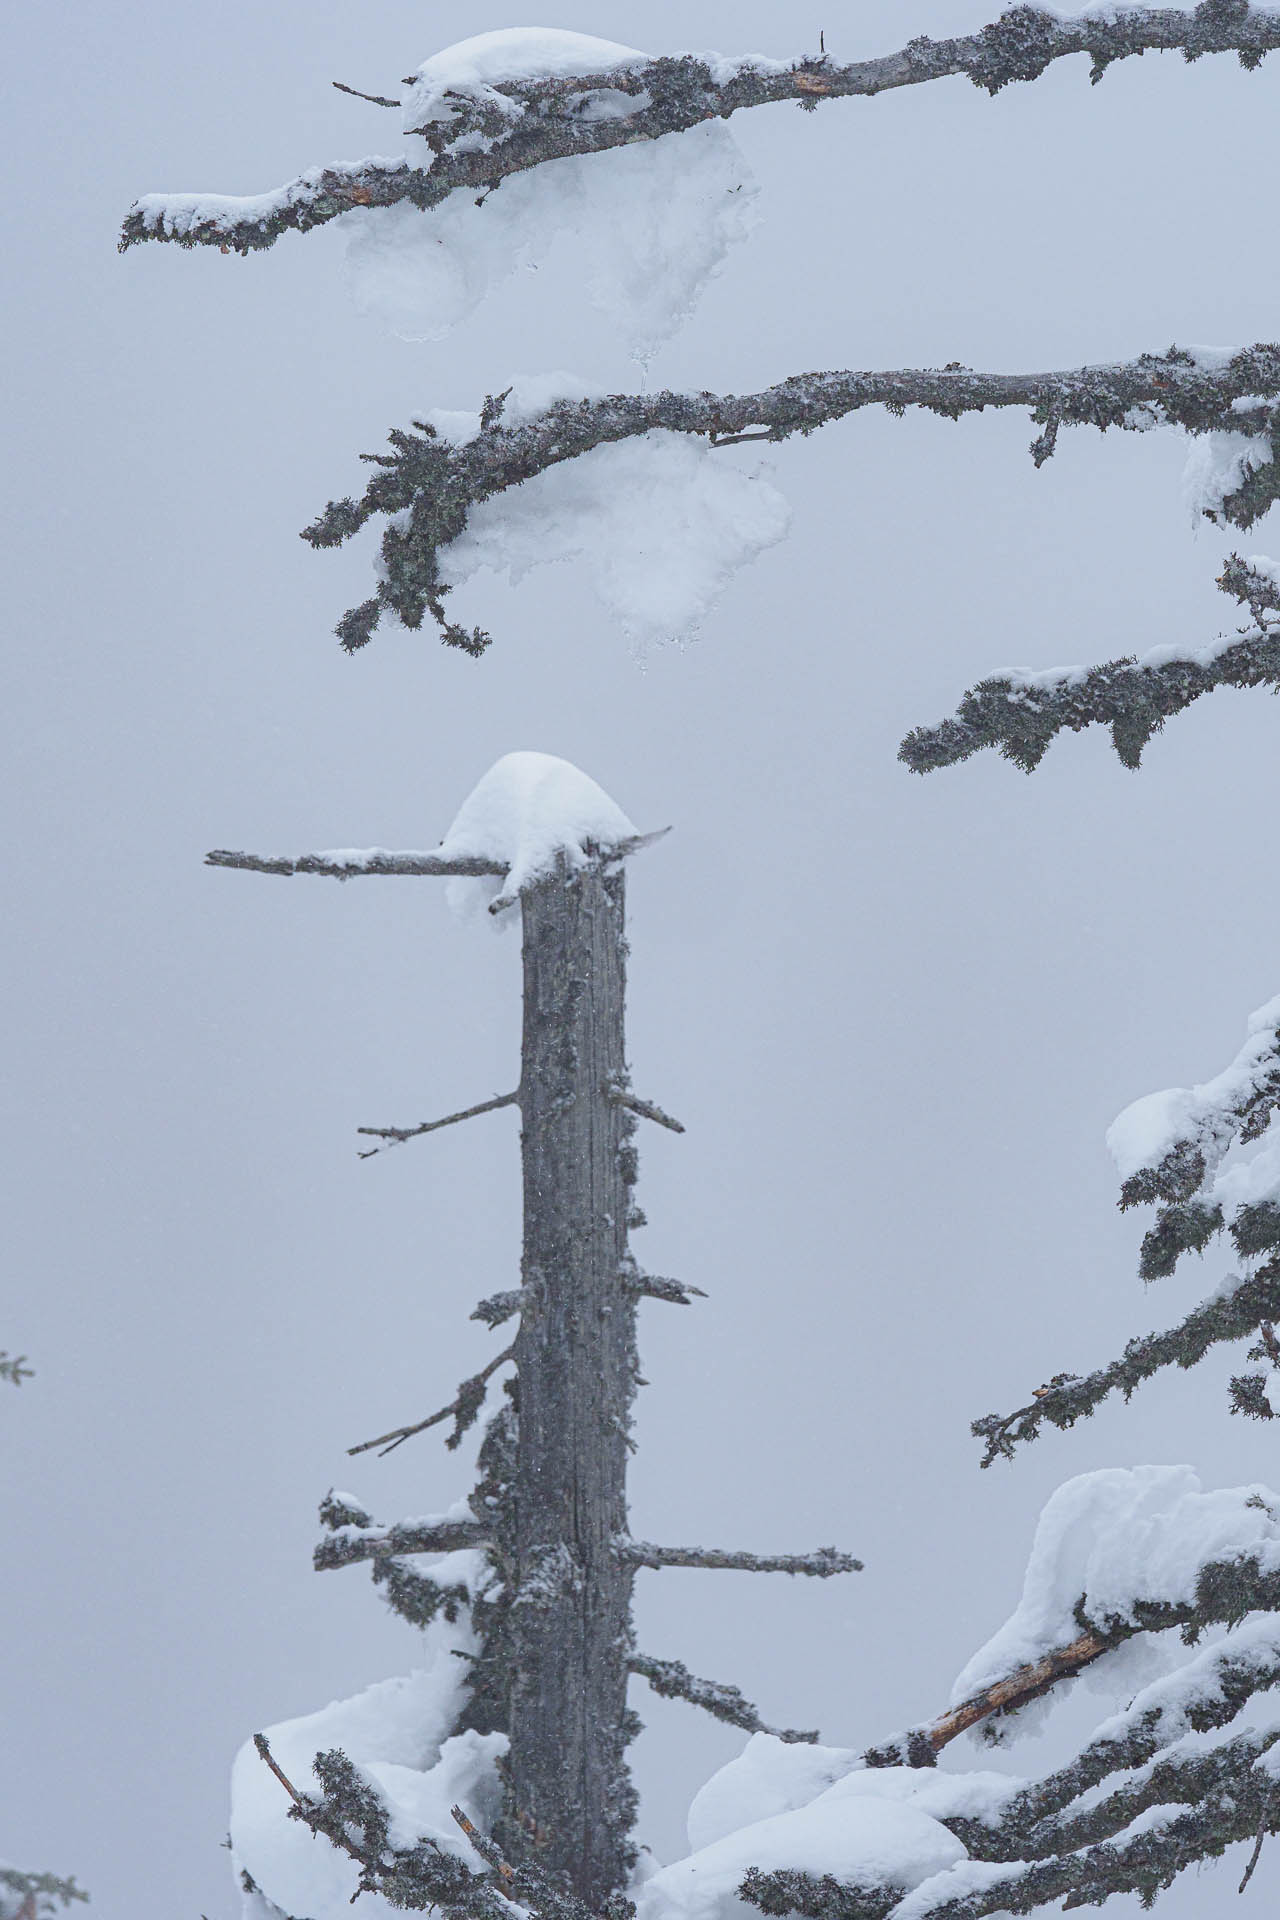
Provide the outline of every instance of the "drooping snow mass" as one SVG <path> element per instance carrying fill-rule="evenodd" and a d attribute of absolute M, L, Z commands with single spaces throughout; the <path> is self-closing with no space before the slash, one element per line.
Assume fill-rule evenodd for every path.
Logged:
<path fill-rule="evenodd" d="M 522 889 L 552 870 L 561 856 L 573 870 L 582 867 L 593 852 L 610 852 L 639 837 L 633 824 L 594 780 L 563 759 L 530 750 L 505 754 L 478 783 L 460 809 L 439 849 L 444 857 L 480 856 L 507 863 L 508 874 L 502 883 L 462 880 L 449 882 L 450 903 L 464 912 L 481 896 L 493 911 L 514 906 Z"/>
<path fill-rule="evenodd" d="M 1224 500 L 1239 490 L 1249 474 L 1266 465 L 1275 458 L 1269 437 L 1236 432 L 1211 432 L 1193 437 L 1183 474 L 1183 492 L 1188 511 L 1194 524 L 1206 515 L 1215 519 L 1222 509 Z"/>
<path fill-rule="evenodd" d="M 904 1797 L 860 1789 L 868 1774 L 857 1774 L 840 1781 L 807 1805 L 748 1824 L 651 1876 L 637 1896 L 637 1920 L 725 1920 L 755 1911 L 741 1903 L 737 1891 L 750 1867 L 766 1872 L 791 1869 L 819 1878 L 828 1874 L 848 1888 L 906 1891 L 967 1856 L 964 1846 L 944 1825 Z"/>
<path fill-rule="evenodd" d="M 505 1734 L 447 1736 L 463 1705 L 466 1662 L 454 1655 L 475 1650 L 470 1625 L 437 1620 L 426 1630 L 423 1666 L 406 1677 L 383 1681 L 353 1697 L 265 1730 L 273 1757 L 300 1792 L 321 1791 L 311 1768 L 315 1754 L 340 1748 L 383 1797 L 391 1813 L 390 1841 L 400 1847 L 427 1838 L 476 1869 L 483 1865 L 449 1814 L 452 1804 L 463 1802 L 476 1820 L 486 1824 L 496 1813 L 500 1791 L 496 1764 L 508 1745 Z M 345 1920 L 360 1872 L 352 1859 L 288 1815 L 289 1798 L 248 1741 L 233 1766 L 230 1833 L 236 1876 L 246 1871 L 267 1902 L 286 1915 L 306 1915 L 309 1920 Z M 449 1555 L 449 1579 L 460 1579 L 467 1561 L 472 1579 L 482 1578 L 479 1553 Z M 365 1895 L 360 1909 L 386 1920 L 399 1911 L 379 1895 Z M 265 1910 L 246 1895 L 245 1920 L 255 1920 Z"/>
<path fill-rule="evenodd" d="M 699 1852 L 743 1827 L 804 1806 L 861 1763 L 856 1750 L 829 1748 L 814 1744 L 785 1742 L 771 1734 L 754 1734 L 738 1756 L 716 1772 L 695 1795 L 686 1820 L 690 1852 Z"/>
<path fill-rule="evenodd" d="M 1251 1154 L 1239 1153 L 1229 1162 L 1226 1158 L 1241 1129 L 1243 1109 L 1280 1079 L 1280 999 L 1279 995 L 1249 1016 L 1247 1041 L 1230 1065 L 1207 1083 L 1190 1088 L 1171 1088 L 1145 1096 L 1124 1109 L 1107 1132 L 1107 1144 L 1123 1181 L 1158 1166 L 1180 1148 L 1202 1155 L 1204 1170 L 1199 1183 L 1199 1197 L 1209 1206 L 1219 1206 L 1229 1224 L 1244 1206 L 1280 1196 L 1280 1132 L 1271 1121 Z"/>
<path fill-rule="evenodd" d="M 790 522 L 789 505 L 760 468 L 736 467 L 725 453 L 692 436 L 656 430 L 632 440 L 597 447 L 473 508 L 463 534 L 442 552 L 441 576 L 452 586 L 464 583 L 485 566 L 520 581 L 533 567 L 549 561 L 584 558 L 599 599 L 640 652 L 653 643 L 691 638 L 735 573 L 784 537 Z"/>
<path fill-rule="evenodd" d="M 1106 1469 L 1077 1477 L 1058 1488 L 1041 1513 L 1018 1607 L 993 1637 L 971 1657 L 952 1686 L 951 1705 L 958 1704 L 1018 1669 L 1072 1643 L 1082 1633 L 1081 1620 L 1136 1624 L 1141 1601 L 1192 1602 L 1201 1569 L 1210 1562 L 1249 1553 L 1268 1569 L 1280 1569 L 1280 1523 L 1264 1500 L 1266 1488 L 1248 1487 L 1204 1491 L 1190 1467 L 1147 1467 Z"/>
<path fill-rule="evenodd" d="M 389 207 L 352 209 L 339 222 L 348 235 L 347 282 L 357 306 L 406 340 L 433 341 L 443 339 L 513 274 L 542 267 L 558 242 L 571 245 L 584 271 L 586 298 L 631 355 L 644 363 L 689 315 L 707 283 L 720 269 L 731 247 L 750 233 L 756 223 L 756 184 L 729 130 L 716 123 L 595 154 L 565 157 L 510 177 L 477 208 L 473 191 L 458 189 L 426 215 L 406 201 Z"/>

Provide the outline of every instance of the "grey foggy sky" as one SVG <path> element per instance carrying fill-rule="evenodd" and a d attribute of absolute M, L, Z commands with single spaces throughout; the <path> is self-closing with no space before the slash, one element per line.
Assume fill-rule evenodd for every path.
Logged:
<path fill-rule="evenodd" d="M 1230 540 L 1187 526 L 1176 437 L 1069 435 L 1036 475 L 1024 416 L 945 421 L 867 413 L 771 453 L 795 528 L 735 582 L 695 645 L 636 666 L 573 566 L 459 591 L 454 614 L 496 634 L 482 662 L 391 633 L 350 661 L 329 628 L 368 589 L 369 543 L 316 556 L 296 531 L 363 476 L 356 457 L 423 405 L 473 405 L 516 373 L 563 367 L 620 388 L 638 377 L 580 298 L 581 263 L 563 256 L 435 347 L 400 344 L 353 313 L 331 231 L 247 259 L 113 246 L 121 215 L 143 190 L 264 190 L 316 161 L 400 149 L 393 118 L 331 91 L 332 78 L 384 92 L 432 50 L 512 19 L 467 5 L 134 4 L 15 14 L 6 69 L 9 626 L 4 1288 L 0 1345 L 32 1355 L 38 1378 L 0 1400 L 7 1526 L 1 1851 L 19 1865 L 77 1872 L 105 1920 L 232 1920 L 224 1835 L 230 1758 L 247 1733 L 413 1665 L 414 1639 L 356 1571 L 312 1575 L 316 1500 L 336 1482 L 387 1519 L 438 1508 L 466 1487 L 468 1467 L 426 1437 L 386 1461 L 347 1461 L 345 1446 L 438 1404 L 493 1349 L 468 1310 L 517 1275 L 518 1157 L 505 1112 L 362 1165 L 353 1127 L 441 1114 L 507 1088 L 518 1046 L 518 943 L 452 921 L 436 882 L 289 883 L 201 868 L 208 846 L 430 845 L 495 757 L 528 746 L 578 761 L 641 826 L 676 830 L 631 868 L 631 1055 L 637 1087 L 686 1121 L 687 1136 L 642 1135 L 642 1261 L 709 1291 L 693 1311 L 646 1308 L 632 1515 L 637 1534 L 769 1550 L 836 1542 L 866 1559 L 862 1576 L 819 1584 L 678 1571 L 643 1577 L 636 1611 L 644 1649 L 741 1686 L 767 1717 L 861 1746 L 940 1706 L 956 1670 L 1013 1606 L 1036 1512 L 1061 1480 L 1098 1465 L 1189 1460 L 1211 1485 L 1275 1477 L 1273 1435 L 1226 1416 L 1227 1354 L 983 1475 L 967 1422 L 1181 1314 L 1230 1264 L 1220 1248 L 1144 1295 L 1101 1134 L 1130 1098 L 1223 1066 L 1277 978 L 1273 705 L 1222 691 L 1173 723 L 1132 776 L 1096 733 L 1060 741 L 1031 781 L 990 755 L 921 781 L 895 763 L 897 741 L 984 674 L 1212 637 L 1234 612 L 1212 584 Z M 744 390 L 810 367 L 945 363 L 1015 369 L 1273 337 L 1279 269 L 1268 241 L 1280 67 L 1146 56 L 1090 89 L 1083 59 L 991 101 L 959 79 L 869 101 L 752 112 L 730 123 L 761 185 L 764 221 L 650 372 L 653 383 Z M 853 57 L 980 23 L 979 0 L 875 0 L 810 17 L 756 0 L 565 0 L 545 21 L 660 51 L 699 48 Z M 741 1737 L 638 1686 L 643 1837 L 674 1858 L 689 1796 Z M 1219 1911 L 1235 1861 L 1167 1896 L 1170 1920 Z M 1249 1894 L 1263 1908 L 1280 1884 L 1271 1849 Z M 1266 521 L 1242 550 L 1277 551 Z"/>

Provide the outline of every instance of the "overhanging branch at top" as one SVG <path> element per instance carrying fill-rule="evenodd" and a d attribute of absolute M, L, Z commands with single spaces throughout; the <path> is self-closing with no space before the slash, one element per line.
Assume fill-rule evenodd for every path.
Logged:
<path fill-rule="evenodd" d="M 1280 494 L 1273 435 L 1280 430 L 1280 345 L 1263 343 L 1228 356 L 1173 349 L 1124 362 L 1031 374 L 977 373 L 954 362 L 943 368 L 802 373 L 755 394 L 632 393 L 556 403 L 505 421 L 505 394 L 485 401 L 474 436 L 455 443 L 424 421 L 389 433 L 390 454 L 361 456 L 377 469 L 361 498 L 333 501 L 302 536 L 319 548 L 339 547 L 379 515 L 387 519 L 380 546 L 384 572 L 374 596 L 345 614 L 335 629 L 348 652 L 363 647 L 388 611 L 416 630 L 429 612 L 449 643 L 477 655 L 490 643 L 482 629 L 467 630 L 447 619 L 441 602 L 450 589 L 441 566 L 446 549 L 464 533 L 472 508 L 585 453 L 658 431 L 704 437 L 714 446 L 746 436 L 780 442 L 876 404 L 898 414 L 916 406 L 953 420 L 991 408 L 1027 408 L 1040 430 L 1030 449 L 1037 467 L 1050 457 L 1064 424 L 1139 431 L 1170 425 L 1197 435 L 1230 433 L 1245 452 L 1206 512 L 1243 528 L 1252 524 Z"/>
<path fill-rule="evenodd" d="M 352 209 L 408 202 L 427 212 L 458 188 L 484 193 L 514 174 L 550 161 L 654 139 L 756 106 L 792 100 L 808 110 L 827 99 L 867 96 L 960 74 L 993 95 L 1012 82 L 1034 80 L 1061 57 L 1087 52 L 1095 83 L 1113 62 L 1151 50 L 1180 51 L 1187 60 L 1234 50 L 1248 69 L 1280 45 L 1280 15 L 1242 0 L 1205 0 L 1192 10 L 1138 6 L 1119 10 L 1116 17 L 1062 19 L 1031 5 L 1015 6 L 973 34 L 941 40 L 917 36 L 896 53 L 839 66 L 824 55 L 790 63 L 667 55 L 603 73 L 500 82 L 484 92 L 505 96 L 506 110 L 496 110 L 492 98 L 457 96 L 450 120 L 414 131 L 431 149 L 425 166 L 371 160 L 310 170 L 279 189 L 258 196 L 150 195 L 138 201 L 124 220 L 120 249 L 151 239 L 245 253 L 271 246 L 283 232 L 319 226 Z M 636 102 L 631 112 L 617 110 L 625 94 Z M 592 111 L 604 95 L 609 112 Z"/>

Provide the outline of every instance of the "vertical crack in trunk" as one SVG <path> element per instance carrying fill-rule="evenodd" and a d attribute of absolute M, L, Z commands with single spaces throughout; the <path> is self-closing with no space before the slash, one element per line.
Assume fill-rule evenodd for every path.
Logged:
<path fill-rule="evenodd" d="M 505 1841 L 515 1850 L 527 1850 L 597 1908 L 626 1880 L 635 1800 L 625 1759 L 632 1570 L 621 1561 L 612 1543 L 627 1531 L 625 1480 L 631 1402 L 636 1382 L 635 1301 L 623 1285 L 636 1120 L 609 1092 L 624 1081 L 624 876 L 592 866 L 572 877 L 561 871 L 523 892 L 524 1023 L 522 1048 L 523 1308 L 515 1349 L 518 1385 L 509 1785 Z"/>

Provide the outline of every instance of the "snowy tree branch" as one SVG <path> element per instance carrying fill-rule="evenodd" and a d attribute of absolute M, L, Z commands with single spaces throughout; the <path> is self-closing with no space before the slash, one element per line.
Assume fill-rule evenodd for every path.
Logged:
<path fill-rule="evenodd" d="M 360 1127 L 356 1129 L 358 1134 L 380 1138 L 388 1146 L 400 1144 L 410 1139 L 492 1111 L 519 1104 L 520 1093 L 516 1090 L 430 1122 L 423 1123 L 407 1128 L 384 1128 Z M 367 1158 L 385 1150 L 385 1145 L 362 1152 L 358 1157 Z"/>
<path fill-rule="evenodd" d="M 971 1431 L 986 1442 L 983 1468 L 1002 1457 L 1012 1459 L 1016 1445 L 1036 1439 L 1044 1423 L 1065 1430 L 1094 1411 L 1112 1392 L 1120 1390 L 1127 1400 L 1142 1382 L 1166 1366 L 1192 1367 L 1213 1345 L 1245 1338 L 1264 1321 L 1280 1317 L 1280 1260 L 1276 1260 L 1201 1303 L 1181 1322 L 1172 1328 L 1130 1340 L 1120 1358 L 1086 1376 L 1058 1375 L 1037 1391 L 1030 1403 L 1005 1416 L 989 1415 L 973 1421 Z"/>
<path fill-rule="evenodd" d="M 699 1548 L 666 1547 L 624 1538 L 618 1542 L 619 1557 L 625 1563 L 638 1568 L 690 1567 L 788 1573 L 823 1578 L 863 1569 L 862 1562 L 833 1548 L 823 1548 L 809 1554 L 760 1556 L 752 1553 Z"/>
<path fill-rule="evenodd" d="M 768 1733 L 788 1743 L 817 1743 L 818 1732 L 774 1728 L 763 1722 L 755 1706 L 734 1686 L 703 1679 L 694 1675 L 679 1661 L 662 1660 L 643 1654 L 634 1654 L 627 1660 L 630 1671 L 644 1678 L 656 1694 L 670 1698 L 678 1698 L 703 1709 L 718 1719 L 751 1733 Z"/>
<path fill-rule="evenodd" d="M 1000 1831 L 1011 1838 L 1010 1852 L 1044 1851 L 1049 1821 L 1113 1774 L 1133 1773 L 1190 1732 L 1205 1733 L 1227 1725 L 1253 1695 L 1280 1685 L 1280 1626 L 1272 1620 L 1257 1634 L 1234 1638 L 1204 1650 L 1189 1664 L 1145 1687 L 1124 1713 L 1116 1716 L 1068 1765 L 1014 1793 L 1001 1812 Z"/>
<path fill-rule="evenodd" d="M 146 240 L 169 240 L 183 246 L 210 245 L 244 254 L 269 246 L 287 230 L 308 231 L 354 208 L 409 202 L 426 212 L 458 189 L 484 194 L 515 174 L 545 162 L 650 140 L 752 107 L 790 101 L 810 110 L 826 99 L 861 97 L 961 74 L 992 95 L 1013 82 L 1035 80 L 1057 59 L 1087 52 L 1095 83 L 1112 63 L 1151 50 L 1181 51 L 1187 60 L 1234 50 L 1249 69 L 1280 44 L 1280 19 L 1269 9 L 1234 0 L 1208 0 L 1191 10 L 1134 6 L 1113 18 L 1060 19 L 1032 5 L 1014 6 L 976 33 L 937 41 L 920 36 L 890 55 L 839 65 L 825 56 L 797 60 L 793 65 L 756 60 L 710 62 L 689 54 L 642 60 L 621 71 L 497 83 L 502 109 L 489 97 L 455 96 L 451 118 L 419 130 L 430 151 L 423 166 L 371 160 L 312 170 L 268 194 L 239 199 L 200 195 L 148 195 L 136 203 L 124 220 L 119 250 Z M 630 112 L 599 115 L 592 110 L 601 94 L 630 94 L 635 104 Z M 360 95 L 381 105 L 393 105 L 385 96 Z"/>
<path fill-rule="evenodd" d="M 1014 1713 L 1049 1691 L 1060 1679 L 1073 1677 L 1116 1643 L 1091 1628 L 1064 1647 L 1050 1651 L 1038 1661 L 1019 1668 L 931 1722 L 867 1752 L 863 1757 L 868 1766 L 934 1765 L 936 1753 L 960 1735 L 996 1715 Z"/>
<path fill-rule="evenodd" d="M 364 1561 L 417 1553 L 444 1553 L 487 1545 L 489 1540 L 486 1530 L 473 1520 L 407 1520 L 384 1530 L 357 1524 L 340 1525 L 314 1549 L 313 1562 L 316 1570 L 330 1570 Z"/>
<path fill-rule="evenodd" d="M 490 1360 L 484 1368 L 461 1383 L 453 1400 L 449 1404 L 416 1424 L 393 1430 L 367 1442 L 348 1448 L 348 1454 L 353 1456 L 374 1449 L 380 1449 L 382 1454 L 389 1453 L 405 1441 L 451 1417 L 455 1420 L 454 1431 L 446 1438 L 446 1448 L 455 1450 L 476 1419 L 484 1403 L 487 1382 L 499 1367 L 514 1357 L 514 1347 L 509 1347 Z"/>
<path fill-rule="evenodd" d="M 486 400 L 478 433 L 453 443 L 421 420 L 390 433 L 391 454 L 362 456 L 378 469 L 360 499 L 331 502 L 303 536 L 318 548 L 339 546 L 379 515 L 388 519 L 381 541 L 382 575 L 375 595 L 343 616 L 335 630 L 348 652 L 366 645 L 386 611 L 416 630 L 430 612 L 448 643 L 481 652 L 489 639 L 477 628 L 470 635 L 444 617 L 441 555 L 463 533 L 473 507 L 589 451 L 657 431 L 703 436 L 713 444 L 756 427 L 774 442 L 809 432 L 867 406 L 882 405 L 897 414 L 914 405 L 951 419 L 990 408 L 1027 407 L 1035 422 L 1139 431 L 1159 422 L 1197 434 L 1228 432 L 1271 449 L 1273 403 L 1280 398 L 1280 345 L 1261 344 L 1227 358 L 1196 356 L 1176 348 L 1130 361 L 1040 374 L 979 374 L 955 364 L 942 369 L 799 374 L 759 393 L 737 396 L 664 392 L 559 402 L 504 426 L 502 397 Z M 1228 521 L 1247 527 L 1280 493 L 1280 467 L 1268 450 L 1213 510 Z M 1044 434 L 1032 446 L 1037 465 L 1053 451 Z"/>
<path fill-rule="evenodd" d="M 1273 616 L 1236 638 L 1224 638 L 1201 649 L 1176 652 L 1167 646 L 1091 667 L 986 679 L 964 695 L 956 715 L 934 727 L 914 729 L 902 742 L 897 756 L 912 772 L 925 773 L 963 761 L 984 748 L 992 748 L 1028 773 L 1036 769 L 1054 738 L 1064 730 L 1080 731 L 1093 724 L 1109 725 L 1116 754 L 1126 767 L 1137 769 L 1145 746 L 1170 717 L 1218 687 L 1280 687 L 1280 629 Z M 1276 587 L 1234 555 L 1219 583 L 1243 599 L 1242 584 L 1254 593 L 1254 606 L 1280 607 Z M 1272 597 L 1263 603 L 1261 590 Z"/>
<path fill-rule="evenodd" d="M 290 1798 L 289 1813 L 344 1852 L 362 1868 L 357 1893 L 382 1892 L 393 1905 L 437 1908 L 452 1920 L 512 1920 L 513 1908 L 486 1875 L 473 1873 L 458 1856 L 446 1853 L 433 1841 L 424 1841 L 405 1849 L 391 1845 L 389 1811 L 378 1793 L 340 1750 L 317 1754 L 312 1767 L 322 1786 L 322 1796 L 301 1793 L 278 1766 L 263 1734 L 254 1735 L 254 1746 Z"/>
<path fill-rule="evenodd" d="M 373 851 L 307 854 L 293 858 L 215 849 L 204 856 L 206 865 L 281 875 L 312 874 L 344 880 L 365 875 L 393 875 L 439 877 L 469 877 L 506 876 L 506 864 L 474 857 L 442 857 L 434 853 Z"/>
<path fill-rule="evenodd" d="M 798 1912 L 818 1920 L 983 1920 L 986 1915 L 1026 1915 L 1061 1899 L 1067 1909 L 1101 1903 L 1117 1893 L 1137 1892 L 1146 1905 L 1192 1863 L 1221 1856 L 1228 1845 L 1280 1827 L 1280 1798 L 1274 1793 L 1274 1777 L 1261 1760 L 1280 1736 L 1280 1730 L 1244 1736 L 1206 1754 L 1178 1758 L 1155 1770 L 1145 1788 L 1134 1790 L 1123 1804 L 1133 1809 L 1129 1825 L 1111 1838 L 1043 1858 L 1005 1860 L 979 1855 L 933 1876 L 904 1897 L 894 1888 L 848 1888 L 828 1875 L 820 1879 L 794 1871 L 768 1872 L 750 1869 L 738 1892 L 770 1915 Z M 964 1822 L 965 1834 L 977 1841 L 979 1822 Z"/>

